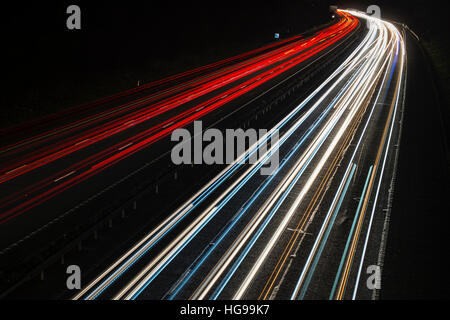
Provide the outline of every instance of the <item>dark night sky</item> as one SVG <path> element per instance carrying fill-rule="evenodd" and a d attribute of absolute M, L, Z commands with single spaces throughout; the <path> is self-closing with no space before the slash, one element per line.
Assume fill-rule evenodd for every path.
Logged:
<path fill-rule="evenodd" d="M 299 32 L 316 20 L 320 23 L 327 19 L 326 4 L 322 4 L 323 14 L 318 17 L 317 5 L 312 1 L 301 1 L 297 3 L 298 10 L 286 10 L 289 6 L 287 1 L 271 4 L 259 5 L 255 2 L 249 2 L 245 5 L 237 1 L 221 2 L 167 2 L 105 1 L 79 1 L 42 2 L 31 4 L 19 4 L 11 6 L 7 18 L 7 50 L 10 54 L 10 59 L 35 66 L 38 61 L 68 67 L 76 65 L 89 68 L 112 68 L 117 63 L 126 63 L 130 60 L 137 62 L 143 58 L 163 56 L 179 56 L 180 52 L 207 48 L 219 41 L 242 40 L 265 33 L 270 34 L 276 29 L 284 29 L 290 26 L 297 27 Z M 70 31 L 65 28 L 66 15 L 65 10 L 68 4 L 77 3 L 82 9 L 82 31 Z M 315 11 L 314 16 L 307 16 L 301 10 L 306 9 Z"/>
<path fill-rule="evenodd" d="M 11 103 L 15 103 L 14 98 L 20 90 L 37 91 L 36 96 L 48 89 L 38 89 L 44 85 L 51 86 L 51 83 L 63 81 L 69 86 L 78 81 L 84 81 L 87 75 L 105 74 L 113 77 L 128 70 L 133 73 L 135 69 L 145 68 L 149 63 L 153 68 L 158 60 L 177 62 L 182 69 L 183 60 L 193 60 L 192 55 L 199 55 L 198 64 L 203 64 L 206 51 L 219 46 L 238 46 L 243 43 L 260 44 L 270 38 L 276 30 L 285 31 L 290 27 L 292 32 L 300 32 L 316 23 L 324 23 L 329 17 L 326 3 L 319 6 L 312 1 L 298 1 L 296 10 L 289 10 L 288 1 L 271 4 L 248 2 L 242 5 L 242 1 L 218 2 L 131 1 L 100 1 L 73 0 L 69 1 L 20 1 L 5 7 L 2 21 L 3 41 L 3 51 L 6 55 L 8 82 Z M 72 3 L 81 6 L 82 30 L 66 30 L 66 7 Z M 316 12 L 312 15 L 305 15 L 305 9 Z M 209 60 L 214 60 L 215 51 L 211 52 Z M 222 54 L 226 56 L 228 52 L 222 50 Z M 233 54 L 241 51 L 235 48 Z"/>
<path fill-rule="evenodd" d="M 327 8 L 331 1 L 278 1 L 271 3 L 264 1 L 180 1 L 126 1 L 72 0 L 70 1 L 22 1 L 10 6 L 2 16 L 6 38 L 4 44 L 10 62 L 29 68 L 46 65 L 49 71 L 53 67 L 78 70 L 79 67 L 107 69 L 125 62 L 138 62 L 151 56 L 179 56 L 181 52 L 188 50 L 200 50 L 224 41 L 243 41 L 266 34 L 270 35 L 276 30 L 284 31 L 288 29 L 299 32 L 315 23 L 320 24 L 327 18 Z M 379 4 L 384 16 L 407 22 L 422 35 L 438 29 L 448 24 L 448 12 L 439 9 L 439 2 L 429 1 L 336 1 L 332 2 L 346 7 L 354 7 L 363 9 L 372 3 Z M 82 31 L 70 31 L 65 29 L 65 8 L 72 3 L 78 4 L 82 10 Z"/>
<path fill-rule="evenodd" d="M 286 1 L 198 1 L 132 1 L 66 0 L 60 1 L 22 1 L 3 7 L 2 22 L 2 51 L 6 53 L 5 66 L 8 82 L 2 102 L 2 108 L 20 105 L 39 105 L 52 99 L 51 87 L 56 83 L 72 93 L 61 93 L 59 103 L 63 104 L 72 95 L 76 103 L 81 102 L 76 99 L 85 91 L 83 86 L 88 86 L 92 78 L 114 88 L 122 88 L 123 84 L 117 84 L 124 72 L 140 77 L 139 71 L 147 75 L 156 68 L 171 73 L 184 66 L 189 67 L 214 61 L 217 55 L 231 55 L 241 51 L 240 46 L 261 44 L 273 37 L 273 31 L 297 33 L 329 20 L 328 5 L 335 4 L 344 7 L 366 8 L 368 4 L 377 4 L 381 7 L 383 16 L 406 22 L 420 34 L 429 35 L 447 29 L 449 12 L 438 9 L 441 2 L 427 1 L 316 1 L 308 0 Z M 80 5 L 82 12 L 82 29 L 78 31 L 67 30 L 65 25 L 67 16 L 65 10 L 70 3 Z M 56 97 L 61 89 L 54 88 Z M 17 100 L 18 95 L 22 96 L 22 101 Z M 97 84 L 91 84 L 94 91 Z"/>

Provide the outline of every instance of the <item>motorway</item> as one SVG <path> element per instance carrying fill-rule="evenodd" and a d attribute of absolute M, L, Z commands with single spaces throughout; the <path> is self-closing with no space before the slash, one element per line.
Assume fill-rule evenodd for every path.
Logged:
<path fill-rule="evenodd" d="M 380 247 L 384 234 L 378 230 L 388 198 L 387 189 L 381 187 L 391 184 L 395 154 L 394 145 L 399 136 L 398 122 L 404 89 L 406 57 L 404 35 L 392 24 L 354 12 L 348 12 L 368 22 L 368 30 L 361 42 L 339 66 L 305 99 L 297 105 L 264 136 L 247 150 L 240 158 L 226 168 L 76 295 L 75 299 L 337 299 L 368 298 L 362 271 L 380 253 L 367 248 Z M 280 132 L 280 139 L 263 152 L 255 164 L 242 165 L 242 160 L 248 158 L 276 133 Z M 273 156 L 280 156 L 280 165 L 270 176 L 264 176 L 257 173 Z M 173 230 L 179 230 L 169 238 Z"/>
<path fill-rule="evenodd" d="M 310 89 L 283 102 L 276 113 L 263 110 L 267 117 L 258 119 L 259 127 L 270 129 L 233 162 L 205 175 L 207 181 L 196 189 L 192 186 L 176 208 L 158 221 L 130 246 L 122 250 L 96 273 L 72 299 L 86 299 L 370 299 L 377 290 L 366 286 L 367 266 L 382 264 L 386 238 L 385 225 L 391 199 L 390 190 L 394 181 L 406 76 L 405 34 L 392 24 L 355 11 L 340 10 L 334 23 L 309 35 L 292 37 L 265 47 L 48 117 L 41 121 L 7 131 L 4 145 L 0 149 L 0 209 L 0 265 L 10 268 L 23 260 L 23 253 L 38 250 L 51 240 L 69 232 L 68 225 L 81 221 L 106 204 L 108 197 L 127 192 L 127 179 L 162 170 L 171 147 L 170 135 L 176 128 L 191 128 L 195 120 L 202 120 L 204 128 L 218 126 L 224 128 L 254 112 L 251 102 L 271 94 L 281 85 L 301 76 L 306 77 L 326 59 L 337 58 L 326 72 L 306 80 Z M 259 173 L 276 156 L 280 165 L 268 176 Z M 248 163 L 249 158 L 257 154 L 257 162 Z M 93 203 L 93 207 L 85 208 L 85 203 Z"/>

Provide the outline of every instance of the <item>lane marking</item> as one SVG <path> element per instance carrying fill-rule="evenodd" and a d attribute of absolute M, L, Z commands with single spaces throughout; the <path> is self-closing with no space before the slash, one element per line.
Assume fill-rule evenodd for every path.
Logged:
<path fill-rule="evenodd" d="M 69 176 L 76 172 L 77 171 L 72 171 L 67 174 L 54 180 L 54 182 L 56 182 Z"/>

